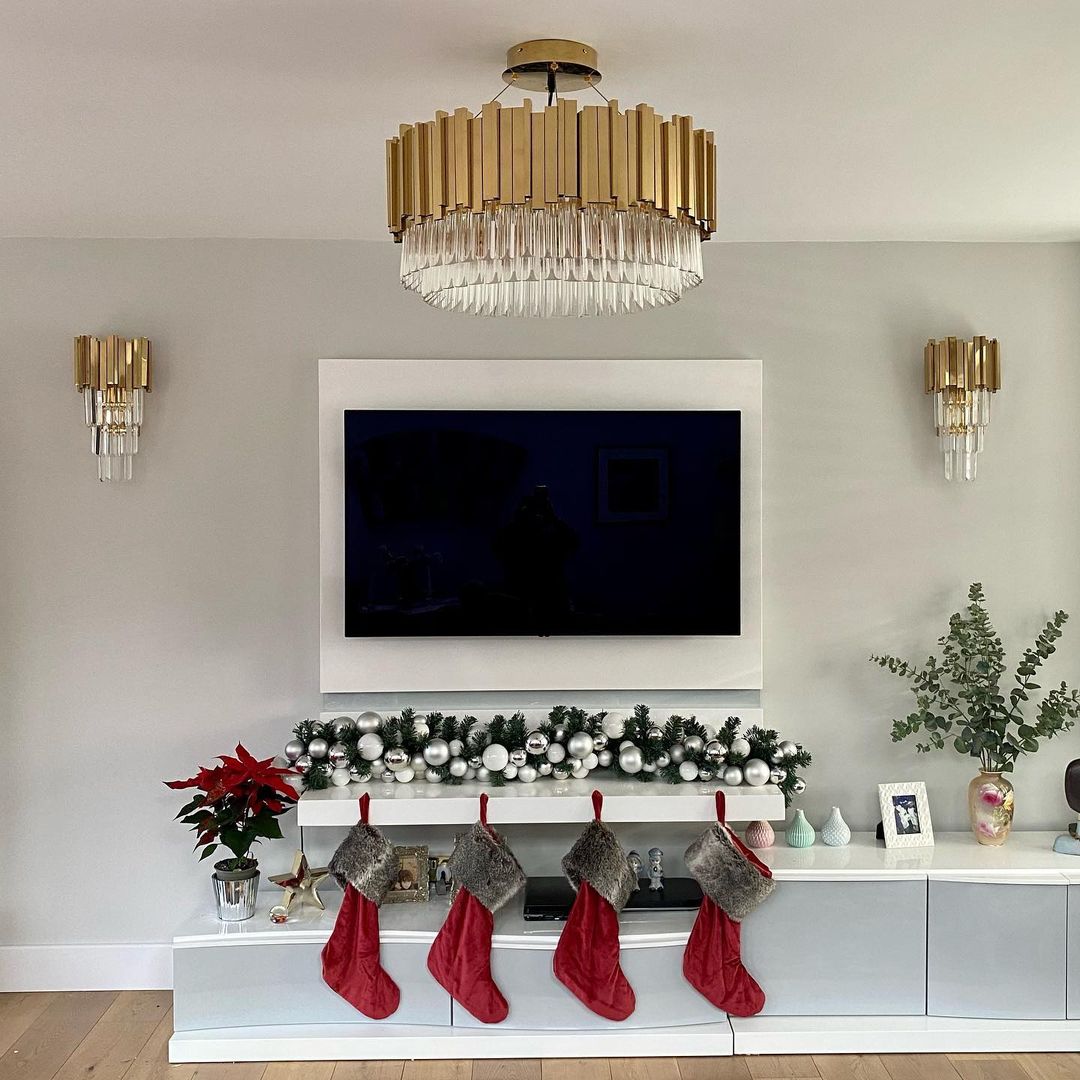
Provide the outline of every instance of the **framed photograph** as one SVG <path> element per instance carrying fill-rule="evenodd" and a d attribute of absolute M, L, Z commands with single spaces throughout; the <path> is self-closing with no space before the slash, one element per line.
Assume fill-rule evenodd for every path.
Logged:
<path fill-rule="evenodd" d="M 394 846 L 399 860 L 399 874 L 386 896 L 384 903 L 427 902 L 429 898 L 429 885 L 428 852 L 427 846 Z"/>
<path fill-rule="evenodd" d="M 428 873 L 429 889 L 437 896 L 449 895 L 452 889 L 453 882 L 449 862 L 450 857 L 449 853 L 436 853 L 428 856 Z"/>
<path fill-rule="evenodd" d="M 879 798 L 886 848 L 905 848 L 934 845 L 933 830 L 925 782 L 908 782 L 879 785 Z"/>

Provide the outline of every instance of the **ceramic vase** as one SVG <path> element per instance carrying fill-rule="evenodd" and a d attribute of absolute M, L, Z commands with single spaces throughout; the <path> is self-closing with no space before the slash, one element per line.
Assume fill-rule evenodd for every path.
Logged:
<path fill-rule="evenodd" d="M 763 820 L 755 820 L 748 825 L 745 834 L 745 842 L 748 847 L 758 849 L 768 848 L 774 845 L 775 834 L 770 822 Z"/>
<path fill-rule="evenodd" d="M 971 826 L 977 842 L 982 845 L 999 846 L 1005 843 L 1011 830 L 1014 808 L 1013 786 L 1000 772 L 982 771 L 969 783 L 968 798 Z"/>
<path fill-rule="evenodd" d="M 851 840 L 851 831 L 841 814 L 839 807 L 833 805 L 830 815 L 819 831 L 824 845 L 835 847 L 846 846 Z"/>
<path fill-rule="evenodd" d="M 812 846 L 815 840 L 815 831 L 806 818 L 802 810 L 798 808 L 786 834 L 787 845 L 794 848 L 804 848 Z"/>

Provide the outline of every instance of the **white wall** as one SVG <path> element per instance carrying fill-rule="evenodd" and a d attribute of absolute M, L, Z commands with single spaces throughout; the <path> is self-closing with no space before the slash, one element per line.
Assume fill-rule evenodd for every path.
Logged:
<path fill-rule="evenodd" d="M 864 661 L 873 648 L 924 656 L 972 579 L 983 580 L 1007 645 L 1015 650 L 1057 605 L 1080 615 L 1080 426 L 1080 247 L 1073 245 L 709 245 L 707 283 L 674 309 L 618 320 L 529 323 L 479 320 L 433 312 L 395 285 L 396 251 L 390 243 L 0 240 L 3 414 L 0 423 L 0 701 L 4 754 L 2 866 L 17 886 L 4 891 L 0 961 L 0 985 L 134 985 L 167 978 L 167 951 L 94 946 L 165 941 L 179 917 L 210 902 L 205 867 L 195 867 L 185 832 L 170 820 L 179 800 L 159 784 L 243 740 L 253 751 L 275 753 L 295 718 L 318 711 L 317 364 L 319 356 L 439 357 L 606 357 L 637 358 L 750 355 L 765 362 L 764 602 L 765 705 L 770 723 L 804 742 L 817 755 L 804 803 L 813 821 L 837 801 L 854 827 L 871 827 L 878 781 L 926 778 L 938 829 L 962 827 L 970 763 L 953 755 L 927 760 L 889 742 L 888 718 L 908 706 L 902 689 Z M 99 486 L 69 368 L 71 335 L 112 331 L 151 336 L 158 366 L 133 485 Z M 945 485 L 920 384 L 921 347 L 928 335 L 994 333 L 1004 342 L 1005 382 L 976 485 Z M 1059 787 L 1062 768 L 1080 749 L 1080 732 L 1051 745 L 1019 768 L 1017 828 L 1056 827 L 1068 818 Z M 1080 681 L 1080 618 L 1045 678 Z M 263 869 L 282 869 L 292 846 L 269 848 Z"/>

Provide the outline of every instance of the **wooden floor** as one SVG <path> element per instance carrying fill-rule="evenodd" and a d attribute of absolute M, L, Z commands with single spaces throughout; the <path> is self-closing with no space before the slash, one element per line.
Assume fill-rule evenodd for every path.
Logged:
<path fill-rule="evenodd" d="M 172 1030 L 171 995 L 167 992 L 91 992 L 77 993 L 0 994 L 0 1080 L 258 1080 L 1080 1080 L 1080 1054 L 992 1055 L 861 1055 L 713 1058 L 580 1059 L 494 1061 L 249 1063 L 169 1066 L 166 1046 Z"/>

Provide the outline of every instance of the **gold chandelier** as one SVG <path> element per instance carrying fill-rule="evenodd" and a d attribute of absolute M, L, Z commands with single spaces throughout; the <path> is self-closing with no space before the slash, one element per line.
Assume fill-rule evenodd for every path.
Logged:
<path fill-rule="evenodd" d="M 977 471 L 977 455 L 984 447 L 984 432 L 990 421 L 991 397 L 1002 387 L 999 341 L 980 335 L 969 341 L 954 338 L 928 341 L 924 351 L 925 392 L 934 395 L 934 421 L 944 458 L 946 479 L 975 480 Z"/>
<path fill-rule="evenodd" d="M 401 281 L 433 307 L 482 315 L 573 316 L 625 313 L 673 303 L 703 279 L 701 243 L 715 232 L 716 178 L 714 132 L 694 128 L 691 117 L 677 115 L 666 121 L 645 103 L 621 111 L 615 99 L 581 107 L 565 93 L 592 88 L 600 97 L 596 50 L 579 42 L 548 38 L 515 45 L 508 51 L 504 82 L 521 90 L 546 92 L 547 105 L 504 107 L 492 99 L 475 114 L 468 108 L 437 112 L 433 120 L 404 125 L 386 144 L 388 226 L 395 241 L 402 244 Z"/>
<path fill-rule="evenodd" d="M 151 391 L 151 344 L 147 338 L 126 339 L 113 334 L 104 339 L 84 335 L 74 338 L 74 378 L 76 389 L 83 395 L 85 423 L 91 428 L 91 449 L 97 457 L 99 481 L 105 482 L 130 480 L 132 475 L 132 458 L 137 451 L 143 415 L 144 396 Z"/>

